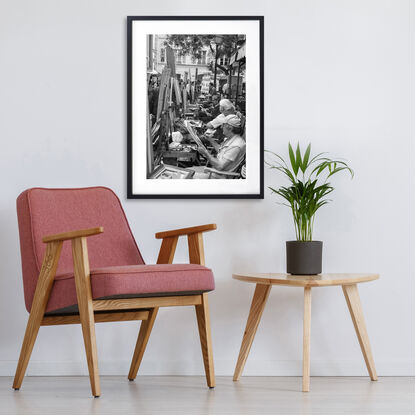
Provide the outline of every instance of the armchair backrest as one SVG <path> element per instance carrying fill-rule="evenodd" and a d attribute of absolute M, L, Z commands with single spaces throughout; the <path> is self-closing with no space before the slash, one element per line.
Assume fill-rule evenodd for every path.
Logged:
<path fill-rule="evenodd" d="M 21 193 L 17 199 L 17 210 L 20 240 L 23 280 L 26 308 L 30 310 L 46 245 L 42 241 L 43 236 L 75 230 L 104 226 L 104 233 L 88 238 L 88 250 L 91 269 L 101 267 L 125 265 L 143 264 L 144 262 L 135 241 L 119 199 L 112 190 L 104 187 L 90 187 L 92 188 L 59 189 L 32 188 Z M 73 264 L 70 240 L 63 245 L 57 273 L 73 272 Z"/>

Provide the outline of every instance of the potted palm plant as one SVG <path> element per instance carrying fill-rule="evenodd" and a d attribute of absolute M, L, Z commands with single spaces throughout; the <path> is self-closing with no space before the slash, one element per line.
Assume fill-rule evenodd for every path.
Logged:
<path fill-rule="evenodd" d="M 287 265 L 287 273 L 303 275 L 321 274 L 322 266 L 322 241 L 316 241 L 312 239 L 315 215 L 318 210 L 330 201 L 327 197 L 334 189 L 327 179 L 342 171 L 348 171 L 353 178 L 353 171 L 344 161 L 327 158 L 326 153 L 320 153 L 313 157 L 311 155 L 311 144 L 309 144 L 303 154 L 298 143 L 295 151 L 289 142 L 288 148 L 289 162 L 279 155 L 268 151 L 274 158 L 271 162 L 266 162 L 269 167 L 283 173 L 290 182 L 288 186 L 282 186 L 277 189 L 269 187 L 272 192 L 286 200 L 285 205 L 291 209 L 295 226 L 296 241 L 286 241 Z"/>

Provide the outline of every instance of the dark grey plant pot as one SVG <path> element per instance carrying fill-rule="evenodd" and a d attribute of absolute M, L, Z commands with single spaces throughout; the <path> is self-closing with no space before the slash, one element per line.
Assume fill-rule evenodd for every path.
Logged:
<path fill-rule="evenodd" d="M 314 275 L 322 272 L 322 241 L 287 241 L 286 244 L 287 269 L 287 273 L 298 275 Z"/>

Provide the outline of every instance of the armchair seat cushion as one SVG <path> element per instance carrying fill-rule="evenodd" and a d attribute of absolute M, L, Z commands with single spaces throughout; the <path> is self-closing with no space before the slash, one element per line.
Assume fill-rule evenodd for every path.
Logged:
<path fill-rule="evenodd" d="M 168 264 L 146 265 L 137 265 L 116 266 L 90 269 L 92 293 L 93 299 L 126 298 L 178 295 L 189 295 L 203 293 L 214 289 L 214 278 L 211 269 L 197 264 Z M 77 300 L 75 282 L 73 273 L 64 273 L 56 275 L 46 312 L 68 312 L 77 311 Z"/>

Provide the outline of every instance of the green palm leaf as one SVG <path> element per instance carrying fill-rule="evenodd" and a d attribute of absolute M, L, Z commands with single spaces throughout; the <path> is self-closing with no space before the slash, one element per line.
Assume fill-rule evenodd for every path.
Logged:
<path fill-rule="evenodd" d="M 311 157 L 311 144 L 308 145 L 303 156 L 298 142 L 294 153 L 294 150 L 290 142 L 288 146 L 289 164 L 284 158 L 277 154 L 269 151 L 266 151 L 276 159 L 272 162 L 266 161 L 267 166 L 282 173 L 290 182 L 290 186 L 281 186 L 277 188 L 269 187 L 272 192 L 285 200 L 288 203 L 281 203 L 285 206 L 289 207 L 292 211 L 297 239 L 303 241 L 312 240 L 312 236 L 314 221 L 316 213 L 319 209 L 331 201 L 325 197 L 335 190 L 327 180 L 334 175 L 342 171 L 348 171 L 353 179 L 354 174 L 353 170 L 349 167 L 345 161 L 329 159 L 324 152 Z M 302 173 L 302 180 L 297 178 L 300 169 Z"/>
<path fill-rule="evenodd" d="M 295 176 L 297 176 L 298 172 L 298 170 L 296 162 L 296 158 L 292 147 L 290 143 L 289 144 L 288 148 L 289 150 L 289 156 L 292 170 L 293 170 Z"/>
<path fill-rule="evenodd" d="M 310 143 L 307 148 L 304 154 L 303 163 L 302 161 L 301 169 L 303 173 L 304 174 L 309 165 L 308 164 L 309 159 L 311 150 L 311 143 Z"/>

